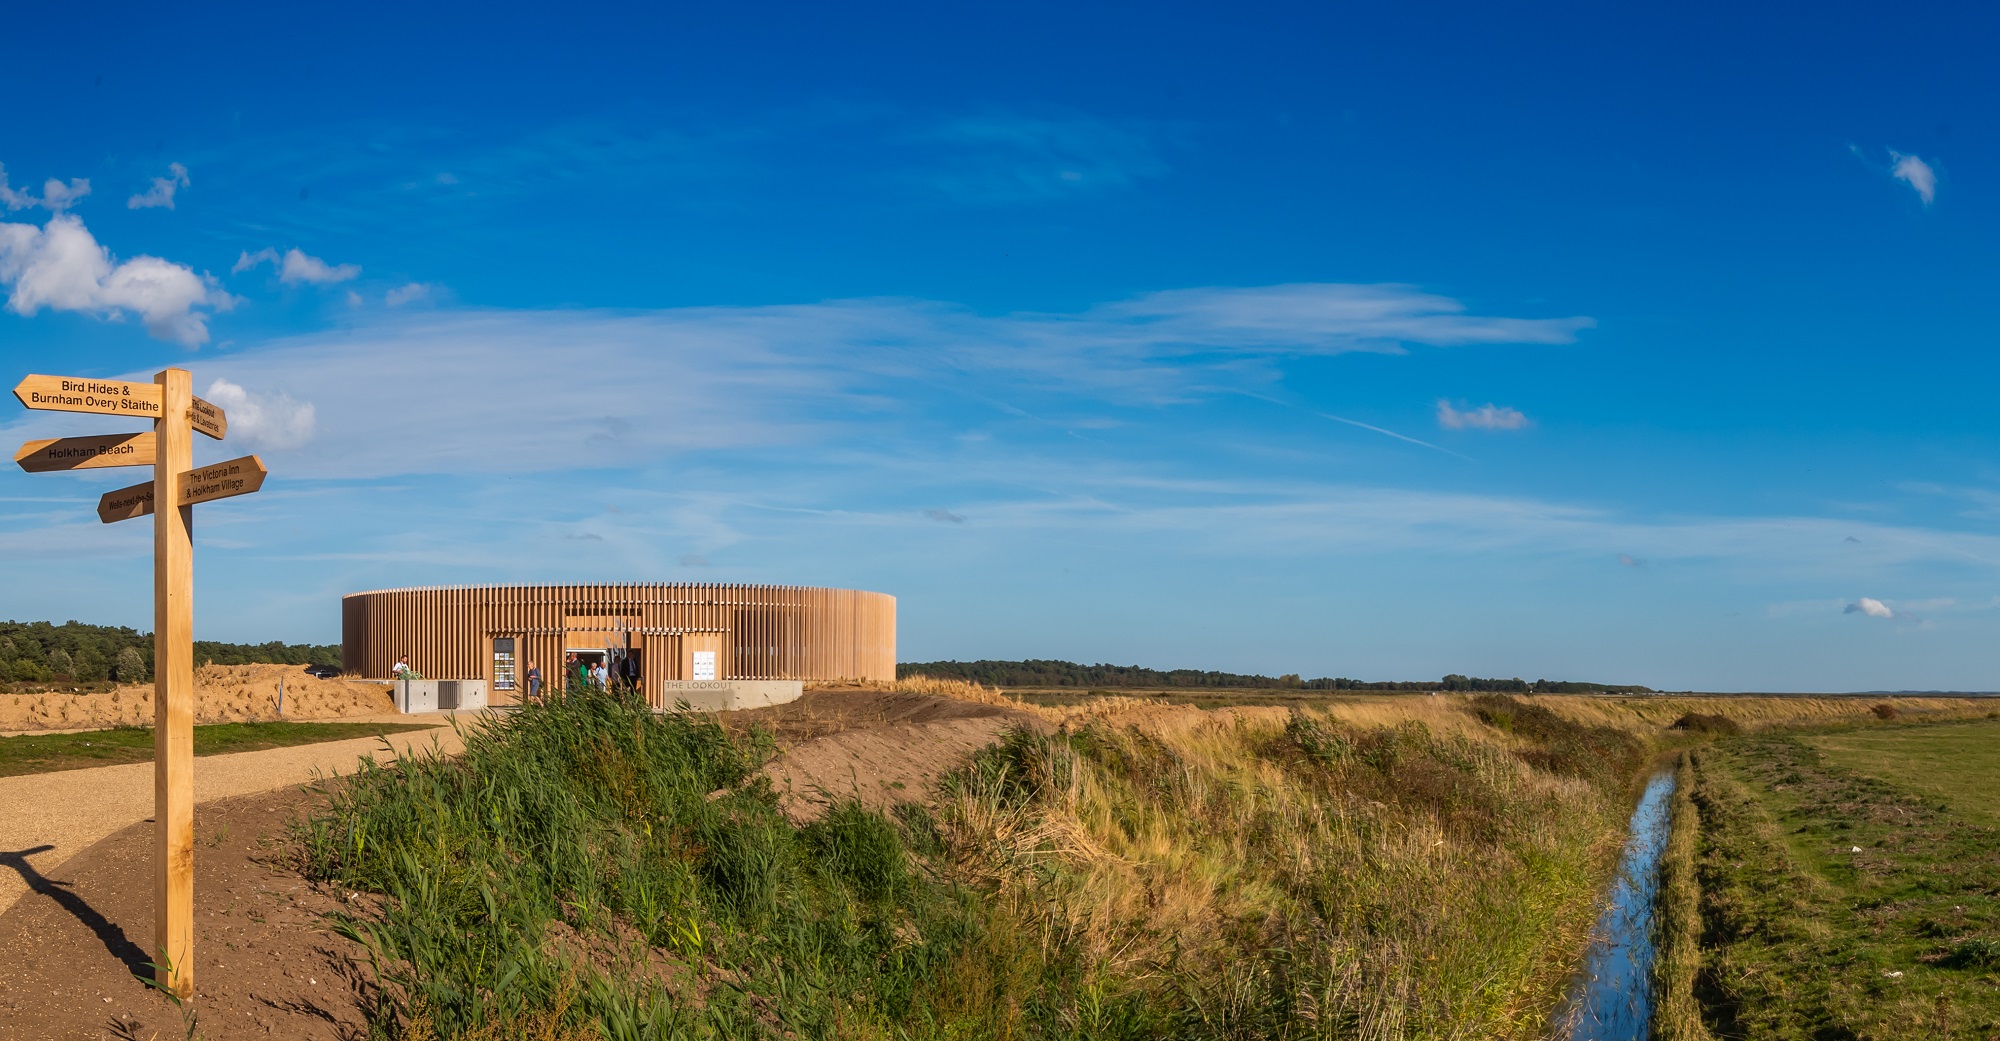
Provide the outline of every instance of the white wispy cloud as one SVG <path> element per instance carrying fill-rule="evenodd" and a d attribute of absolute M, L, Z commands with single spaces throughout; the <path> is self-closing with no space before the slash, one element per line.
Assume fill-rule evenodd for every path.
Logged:
<path fill-rule="evenodd" d="M 1405 442 L 1433 450 L 1462 459 L 1470 458 L 1444 447 L 1409 436 L 1386 428 L 1341 416 L 1322 412 L 1314 412 L 1319 417 L 1363 429 Z"/>
<path fill-rule="evenodd" d="M 289 249 L 281 255 L 275 249 L 267 247 L 256 252 L 242 252 L 232 269 L 232 273 L 241 273 L 267 263 L 278 269 L 280 281 L 288 285 L 299 284 L 327 285 L 352 280 L 360 275 L 361 269 L 358 265 L 348 264 L 331 265 L 296 248 Z"/>
<path fill-rule="evenodd" d="M 1470 315 L 1462 302 L 1405 285 L 1301 283 L 1259 287 L 1209 287 L 1158 292 L 1095 308 L 1080 317 L 1100 335 L 1122 337 L 1163 347 L 1177 346 L 1187 350 L 1228 349 L 1254 353 L 1266 349 L 1286 353 L 1400 352 L 1409 343 L 1443 346 L 1490 344 L 1560 344 L 1574 342 L 1577 333 L 1596 324 L 1588 318 L 1531 319 Z"/>
<path fill-rule="evenodd" d="M 390 290 L 385 295 L 385 302 L 390 308 L 429 300 L 435 288 L 425 283 L 412 282 Z"/>
<path fill-rule="evenodd" d="M 1443 429 L 1518 430 L 1531 425 L 1528 418 L 1516 409 L 1487 404 L 1476 409 L 1457 410 L 1446 399 L 1439 399 L 1436 404 L 1437 421 Z"/>
<path fill-rule="evenodd" d="M 275 266 L 281 263 L 280 255 L 275 249 L 267 247 L 254 253 L 247 251 L 242 251 L 231 270 L 233 274 L 239 274 L 252 269 L 263 263 L 270 263 Z"/>
<path fill-rule="evenodd" d="M 1916 155 L 1900 153 L 1891 149 L 1890 154 L 1893 161 L 1891 175 L 1909 185 L 1918 195 L 1927 207 L 1934 201 L 1937 183 L 1935 171 L 1930 165 Z"/>
<path fill-rule="evenodd" d="M 1854 602 L 1847 605 L 1844 609 L 1845 613 L 1860 613 L 1872 618 L 1887 619 L 1895 618 L 1896 614 L 1893 610 L 1881 601 L 1870 597 L 1860 597 Z"/>
<path fill-rule="evenodd" d="M 55 213 L 60 213 L 90 194 L 91 188 L 89 179 L 73 178 L 66 184 L 55 178 L 50 178 L 44 182 L 42 195 L 39 199 L 27 192 L 10 188 L 4 165 L 0 165 L 0 203 L 4 203 L 9 211 L 39 206 Z"/>
<path fill-rule="evenodd" d="M 312 439 L 316 428 L 316 408 L 311 402 L 300 402 L 283 392 L 253 394 L 241 386 L 224 379 L 215 379 L 204 394 L 207 400 L 223 408 L 229 418 L 229 435 L 232 441 L 240 440 L 249 446 L 283 450 L 298 448 Z"/>
<path fill-rule="evenodd" d="M 174 209 L 177 189 L 191 185 L 187 168 L 178 162 L 170 163 L 168 177 L 154 177 L 150 187 L 146 192 L 129 197 L 127 205 L 131 209 L 156 208 Z"/>
<path fill-rule="evenodd" d="M 1144 405 L 1194 400 L 1221 388 L 1272 381 L 1283 359 L 1353 350 L 1398 351 L 1403 344 L 1568 343 L 1589 319 L 1524 319 L 1471 315 L 1455 301 L 1402 287 L 1325 285 L 1189 290 L 1155 294 L 1070 313 L 987 315 L 928 301 L 858 300 L 782 306 L 677 309 L 644 313 L 481 311 L 380 312 L 354 328 L 285 340 L 268 350 L 231 354 L 223 374 L 243 386 L 310 388 L 328 443 L 346 446 L 315 464 L 349 474 L 573 466 L 579 449 L 603 456 L 605 465 L 651 453 L 725 444 L 762 444 L 808 436 L 830 422 L 895 409 L 930 386 L 955 385 L 981 395 L 996 387 Z M 541 422 L 532 428 L 493 403 L 533 396 Z M 554 364 L 567 378 L 525 383 L 522 373 L 547 373 Z M 456 432 L 449 440 L 422 434 L 441 425 Z M 455 392 L 434 396 L 419 388 L 447 385 Z M 394 370 L 401 378 L 386 385 L 379 373 Z"/>
<path fill-rule="evenodd" d="M 118 263 L 76 216 L 58 213 L 40 228 L 30 224 L 0 223 L 0 284 L 11 287 L 7 308 L 25 317 L 44 309 L 90 313 L 113 320 L 130 313 L 139 317 L 152 335 L 193 348 L 209 340 L 205 311 L 226 311 L 235 300 L 190 268 L 157 257 L 140 256 Z"/>

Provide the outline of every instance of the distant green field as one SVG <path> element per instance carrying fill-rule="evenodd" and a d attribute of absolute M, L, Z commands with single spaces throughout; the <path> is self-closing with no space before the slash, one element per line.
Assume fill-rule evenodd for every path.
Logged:
<path fill-rule="evenodd" d="M 153 733 L 151 728 L 131 727 L 64 734 L 31 734 L 0 738 L 0 776 L 48 772 L 153 760 Z M 203 756 L 367 737 L 430 728 L 431 724 L 329 723 L 280 721 L 217 724 L 194 727 L 194 754 Z"/>
<path fill-rule="evenodd" d="M 1987 822 L 2000 824 L 2000 719 L 1964 723 L 1931 725 L 1823 735 L 1808 739 L 1808 744 L 1827 753 L 1829 763 L 1911 791 L 1934 794 L 1948 801 L 1952 809 Z"/>

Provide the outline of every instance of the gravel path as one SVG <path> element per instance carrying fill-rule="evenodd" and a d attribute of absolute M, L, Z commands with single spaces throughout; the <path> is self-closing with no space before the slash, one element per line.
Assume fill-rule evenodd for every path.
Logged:
<path fill-rule="evenodd" d="M 153 763 L 147 762 L 0 778 L 0 914 L 8 910 L 28 890 L 22 868 L 30 866 L 45 875 L 76 854 L 125 827 L 153 817 Z M 308 781 L 319 773 L 351 772 L 362 755 L 385 759 L 380 738 L 371 737 L 196 758 L 194 768 L 197 835 L 203 823 L 199 804 L 223 798 L 265 792 Z M 459 738 L 440 715 L 441 729 L 404 732 L 387 736 L 399 756 L 414 746 L 427 749 L 434 739 L 447 753 L 461 750 Z M 423 718 L 399 715 L 375 720 L 342 719 L 337 722 L 423 722 Z"/>

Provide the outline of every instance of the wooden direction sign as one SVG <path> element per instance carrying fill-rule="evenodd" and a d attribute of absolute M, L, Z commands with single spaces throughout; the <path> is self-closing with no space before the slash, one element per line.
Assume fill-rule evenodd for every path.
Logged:
<path fill-rule="evenodd" d="M 104 524 L 148 515 L 154 513 L 154 498 L 155 490 L 153 482 L 147 482 L 103 494 L 98 505 L 98 515 Z"/>
<path fill-rule="evenodd" d="M 268 472 L 257 455 L 251 455 L 209 466 L 194 468 L 179 475 L 179 506 L 187 506 L 259 491 Z M 100 499 L 98 513 L 104 524 L 152 514 L 155 510 L 154 482 L 148 482 L 106 493 Z"/>
<path fill-rule="evenodd" d="M 198 397 L 193 397 L 188 419 L 193 429 L 210 437 L 219 440 L 224 439 L 227 428 L 226 412 Z"/>
<path fill-rule="evenodd" d="M 120 466 L 153 466 L 156 458 L 157 434 L 149 432 L 87 436 L 37 440 L 26 442 L 14 457 L 23 470 L 33 473 Z"/>
<path fill-rule="evenodd" d="M 160 385 L 149 383 L 40 375 L 28 375 L 15 387 L 14 393 L 24 406 L 33 409 L 94 413 L 159 419 L 163 412 Z"/>
<path fill-rule="evenodd" d="M 103 495 L 97 511 L 104 522 L 154 515 L 154 750 L 155 982 L 184 1000 L 194 994 L 194 912 L 193 660 L 192 639 L 193 553 L 189 511 L 154 508 L 158 496 L 181 507 L 259 491 L 268 471 L 255 454 L 202 468 L 193 466 L 191 441 L 196 431 L 220 440 L 228 424 L 224 411 L 193 396 L 191 373 L 168 367 L 151 383 L 30 375 L 15 388 L 16 397 L 28 408 L 128 416 L 153 421 L 151 432 L 39 440 L 26 443 L 15 457 L 24 470 L 39 472 L 130 465 L 151 465 L 154 479 Z"/>
<path fill-rule="evenodd" d="M 185 506 L 259 491 L 268 472 L 257 455 L 249 455 L 213 465 L 191 469 L 180 475 L 180 505 Z"/>

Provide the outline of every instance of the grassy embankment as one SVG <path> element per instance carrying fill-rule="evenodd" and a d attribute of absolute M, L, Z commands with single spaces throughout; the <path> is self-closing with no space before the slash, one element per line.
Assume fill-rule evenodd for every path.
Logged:
<path fill-rule="evenodd" d="M 891 819 L 848 804 L 801 828 L 788 822 L 756 768 L 766 750 L 699 716 L 659 716 L 612 698 L 574 698 L 481 726 L 457 759 L 405 759 L 394 769 L 363 769 L 300 834 L 308 873 L 388 898 L 346 927 L 376 949 L 386 985 L 376 1032 L 401 1037 L 682 1037 L 709 1036 L 1526 1038 L 1544 1035 L 1622 839 L 1635 778 L 1674 716 L 1638 699 L 1338 696 L 1309 708 L 1204 712 L 1120 698 L 1031 711 L 1047 725 L 1022 728 L 949 780 L 928 809 L 908 806 Z M 1863 711 L 1862 705 L 1728 705 L 1761 724 Z M 994 694 L 964 685 L 909 683 L 910 689 L 986 700 Z"/>
<path fill-rule="evenodd" d="M 1022 730 L 955 777 L 933 811 L 909 809 L 894 821 L 849 804 L 802 828 L 786 822 L 768 785 L 752 781 L 760 755 L 703 717 L 657 716 L 636 705 L 591 697 L 528 710 L 469 734 L 464 755 L 364 770 L 303 833 L 309 872 L 386 895 L 379 915 L 349 926 L 378 950 L 388 985 L 380 1032 L 405 1036 L 697 1036 L 721 1034 L 1134 1037 L 1169 1036 L 1537 1036 L 1592 911 L 1640 745 L 1629 733 L 1577 725 L 1508 699 L 1407 706 L 1397 726 L 1352 725 L 1321 714 L 1218 717 L 1166 711 L 1137 726 L 1082 718 L 1066 729 Z"/>
<path fill-rule="evenodd" d="M 1665 1041 L 1706 1036 L 1904 1038 L 1986 1037 L 2000 1027 L 2000 746 L 2000 723 L 1985 720 L 1794 735 L 1761 735 L 1736 739 L 1693 753 L 1682 775 L 1687 786 L 1663 873 L 1660 1037 Z"/>
<path fill-rule="evenodd" d="M 153 729 L 142 727 L 123 727 L 114 729 L 55 734 L 27 734 L 0 738 L 0 776 L 41 773 L 153 760 Z M 252 722 L 194 726 L 194 753 L 197 757 L 360 738 L 432 728 L 427 724 L 283 722 Z"/>

